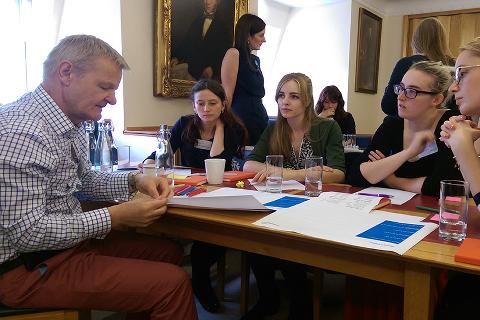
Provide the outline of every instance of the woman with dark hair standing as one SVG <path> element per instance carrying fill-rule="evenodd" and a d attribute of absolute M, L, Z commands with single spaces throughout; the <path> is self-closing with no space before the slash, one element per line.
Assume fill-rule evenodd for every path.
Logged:
<path fill-rule="evenodd" d="M 244 14 L 238 21 L 235 28 L 235 39 L 234 48 L 230 48 L 226 53 L 222 63 L 221 72 L 221 80 L 227 96 L 227 104 L 232 107 L 235 114 L 240 117 L 247 129 L 249 137 L 248 145 L 255 145 L 266 127 L 268 123 L 268 116 L 262 101 L 265 94 L 263 75 L 260 68 L 260 59 L 251 52 L 259 49 L 265 41 L 265 22 L 257 16 L 250 14 Z"/>
<path fill-rule="evenodd" d="M 394 68 L 387 86 L 384 93 L 381 103 L 382 111 L 388 115 L 398 116 L 397 101 L 397 96 L 394 91 L 394 86 L 401 82 L 402 78 L 408 70 L 414 63 L 427 60 L 436 62 L 439 61 L 446 65 L 454 65 L 455 62 L 448 47 L 446 32 L 442 24 L 438 19 L 431 17 L 421 21 L 414 33 L 412 37 L 411 45 L 414 55 L 402 58 L 398 61 Z M 455 107 L 454 104 L 446 103 L 450 107 Z"/>
<path fill-rule="evenodd" d="M 205 168 L 204 160 L 211 158 L 221 158 L 226 160 L 225 169 L 231 171 L 233 157 L 243 158 L 243 151 L 247 138 L 247 132 L 243 125 L 226 105 L 226 94 L 220 83 L 210 79 L 201 79 L 193 86 L 191 95 L 193 106 L 194 115 L 182 116 L 172 128 L 170 142 L 172 147 L 172 151 L 181 150 L 181 165 L 196 168 Z M 220 305 L 211 285 L 210 276 L 210 268 L 221 257 L 226 253 L 224 247 L 198 241 L 194 241 L 191 249 L 192 277 L 192 285 L 195 294 L 204 309 L 210 312 L 218 312 Z M 155 163 L 155 151 L 144 162 L 144 163 Z"/>
<path fill-rule="evenodd" d="M 325 87 L 320 94 L 319 98 L 315 106 L 315 112 L 319 117 L 328 118 L 334 119 L 339 125 L 343 134 L 356 134 L 356 129 L 355 122 L 352 114 L 344 110 L 345 101 L 344 100 L 342 94 L 338 88 L 334 85 L 330 85 Z"/>

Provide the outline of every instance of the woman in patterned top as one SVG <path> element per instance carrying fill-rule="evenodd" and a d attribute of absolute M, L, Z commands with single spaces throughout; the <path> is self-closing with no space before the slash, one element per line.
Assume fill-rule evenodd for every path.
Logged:
<path fill-rule="evenodd" d="M 244 166 L 244 170 L 258 172 L 254 179 L 261 181 L 265 179 L 265 157 L 269 154 L 280 154 L 284 156 L 284 169 L 283 178 L 287 180 L 294 179 L 303 182 L 305 177 L 304 164 L 305 159 L 311 156 L 322 156 L 328 167 L 324 165 L 324 182 L 331 183 L 343 183 L 345 166 L 342 142 L 342 135 L 339 125 L 334 121 L 316 118 L 313 108 L 314 104 L 311 81 L 306 75 L 299 73 L 292 73 L 284 76 L 278 85 L 275 97 L 278 104 L 278 114 L 276 123 L 267 127 Z M 255 275 L 259 294 L 259 302 L 241 319 L 261 319 L 265 316 L 275 314 L 279 306 L 279 296 L 275 281 L 275 270 L 281 270 L 285 279 L 290 298 L 289 319 L 312 319 L 312 295 L 307 279 L 305 266 L 295 263 L 259 255 L 251 254 L 248 259 Z"/>
<path fill-rule="evenodd" d="M 277 121 L 266 128 L 244 166 L 244 171 L 258 172 L 253 180 L 262 181 L 266 179 L 265 164 L 266 155 L 275 154 L 284 155 L 284 166 L 283 179 L 303 181 L 305 177 L 304 162 L 307 157 L 314 156 L 323 156 L 324 166 L 323 183 L 341 183 L 344 179 L 345 163 L 342 142 L 342 134 L 340 128 L 336 122 L 316 117 L 314 113 L 314 102 L 312 92 L 312 86 L 310 78 L 300 73 L 292 73 L 284 76 L 278 84 L 275 97 L 278 105 L 278 112 Z"/>

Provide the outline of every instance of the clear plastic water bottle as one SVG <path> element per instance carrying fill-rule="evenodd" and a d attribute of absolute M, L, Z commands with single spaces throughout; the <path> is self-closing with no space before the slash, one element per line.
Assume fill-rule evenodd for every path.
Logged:
<path fill-rule="evenodd" d="M 99 123 L 98 129 L 99 131 L 98 138 L 96 143 L 95 154 L 95 164 L 94 166 L 96 171 L 107 172 L 113 172 L 113 166 L 111 154 L 111 148 L 108 137 L 108 133 L 109 127 L 103 123 Z"/>
<path fill-rule="evenodd" d="M 155 166 L 155 172 L 157 176 L 163 176 L 167 178 L 170 184 L 173 188 L 174 182 L 174 155 L 170 143 L 170 139 L 171 133 L 166 124 L 161 124 L 158 134 L 158 144 L 156 149 Z"/>
<path fill-rule="evenodd" d="M 116 171 L 118 167 L 118 152 L 113 136 L 114 127 L 113 123 L 111 119 L 104 119 L 103 121 L 105 128 L 106 126 L 107 134 L 107 138 L 109 145 L 111 149 L 111 159 L 113 167 L 113 171 Z"/>
<path fill-rule="evenodd" d="M 86 133 L 87 137 L 86 137 L 88 144 L 89 155 L 89 159 L 92 165 L 92 169 L 94 168 L 95 158 L 96 139 L 95 138 L 95 121 L 91 120 L 89 120 L 84 122 L 84 126 Z"/>

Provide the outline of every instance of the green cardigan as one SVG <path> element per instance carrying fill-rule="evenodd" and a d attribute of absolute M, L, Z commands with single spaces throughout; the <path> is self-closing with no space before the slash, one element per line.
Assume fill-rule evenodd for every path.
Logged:
<path fill-rule="evenodd" d="M 322 156 L 324 164 L 328 166 L 345 172 L 345 161 L 343 145 L 342 144 L 343 138 L 341 130 L 337 122 L 330 119 L 318 118 L 314 120 L 308 137 L 312 145 L 314 154 L 316 156 Z M 246 159 L 259 162 L 265 162 L 266 157 L 269 153 L 270 138 L 275 124 L 269 124 L 263 133 L 251 154 Z"/>

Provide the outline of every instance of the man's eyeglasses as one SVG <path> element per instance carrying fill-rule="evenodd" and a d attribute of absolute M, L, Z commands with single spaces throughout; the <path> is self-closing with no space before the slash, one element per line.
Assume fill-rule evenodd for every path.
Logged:
<path fill-rule="evenodd" d="M 405 96 L 410 99 L 415 99 L 418 94 L 425 94 L 434 95 L 439 93 L 440 92 L 435 92 L 423 91 L 412 88 L 406 88 L 402 85 L 400 84 L 396 84 L 398 85 L 394 85 L 393 90 L 394 88 L 394 92 L 396 95 L 400 95 L 403 91 L 405 95 Z"/>
<path fill-rule="evenodd" d="M 459 84 L 463 77 L 464 77 L 465 73 L 462 73 L 462 70 L 465 69 L 477 67 L 480 67 L 480 65 L 469 65 L 465 66 L 460 66 L 455 69 L 455 78 L 454 80 L 457 85 Z"/>

